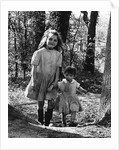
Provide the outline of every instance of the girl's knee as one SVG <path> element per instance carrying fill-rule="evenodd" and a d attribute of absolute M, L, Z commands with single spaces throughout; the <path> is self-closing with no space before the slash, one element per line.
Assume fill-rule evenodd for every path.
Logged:
<path fill-rule="evenodd" d="M 38 101 L 38 109 L 43 109 L 44 103 L 44 101 Z"/>
<path fill-rule="evenodd" d="M 48 109 L 53 109 L 55 104 L 54 101 L 55 100 L 48 100 Z M 44 105 L 44 101 L 38 101 L 38 109 L 43 109 Z"/>

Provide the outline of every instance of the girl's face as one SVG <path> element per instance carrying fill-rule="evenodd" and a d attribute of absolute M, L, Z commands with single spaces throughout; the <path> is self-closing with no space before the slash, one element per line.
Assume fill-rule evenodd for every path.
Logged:
<path fill-rule="evenodd" d="M 73 74 L 65 73 L 64 75 L 67 81 L 71 82 L 72 80 L 73 78 L 74 80 L 74 75 Z"/>
<path fill-rule="evenodd" d="M 48 37 L 46 42 L 47 46 L 48 49 L 52 49 L 56 47 L 58 43 L 58 39 L 57 36 L 51 33 L 49 33 Z"/>

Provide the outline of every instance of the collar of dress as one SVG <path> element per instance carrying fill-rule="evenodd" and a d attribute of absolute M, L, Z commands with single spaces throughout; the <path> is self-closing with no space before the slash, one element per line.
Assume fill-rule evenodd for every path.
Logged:
<path fill-rule="evenodd" d="M 65 83 L 67 83 L 69 82 L 65 79 L 61 80 Z M 75 80 L 73 78 L 71 83 L 74 83 Z"/>

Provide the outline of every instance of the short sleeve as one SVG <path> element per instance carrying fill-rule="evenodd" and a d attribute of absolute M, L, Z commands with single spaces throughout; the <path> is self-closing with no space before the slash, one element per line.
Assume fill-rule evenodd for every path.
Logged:
<path fill-rule="evenodd" d="M 32 65 L 38 65 L 40 60 L 40 53 L 39 55 L 38 51 L 35 51 L 32 57 L 31 62 Z"/>
<path fill-rule="evenodd" d="M 62 54 L 60 52 L 59 58 L 58 56 L 57 66 L 60 67 L 62 66 Z"/>

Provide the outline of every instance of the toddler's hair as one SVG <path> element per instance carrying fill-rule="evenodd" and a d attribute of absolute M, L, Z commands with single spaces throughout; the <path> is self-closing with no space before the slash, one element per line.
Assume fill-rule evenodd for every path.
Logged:
<path fill-rule="evenodd" d="M 76 76 L 77 71 L 75 67 L 67 66 L 69 67 L 66 67 L 65 71 L 64 69 L 64 74 L 68 73 L 69 74 Z"/>

